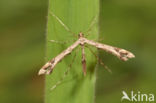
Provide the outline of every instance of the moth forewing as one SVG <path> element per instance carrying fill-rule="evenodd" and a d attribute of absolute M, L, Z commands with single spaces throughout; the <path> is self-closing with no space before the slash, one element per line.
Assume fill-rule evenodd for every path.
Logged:
<path fill-rule="evenodd" d="M 72 52 L 81 42 L 78 38 L 78 40 L 70 46 L 65 50 L 59 54 L 59 55 L 52 59 L 43 66 L 40 70 L 38 74 L 40 75 L 43 74 L 50 74 L 51 73 L 53 69 L 56 65 L 58 63 L 66 56 Z"/>
<path fill-rule="evenodd" d="M 124 61 L 126 61 L 130 58 L 134 58 L 135 57 L 134 54 L 126 50 L 119 48 L 115 47 L 100 43 L 92 41 L 93 40 L 89 40 L 85 38 L 84 39 L 85 43 L 89 44 L 90 45 L 94 46 L 99 49 L 101 49 L 116 56 L 120 59 Z"/>

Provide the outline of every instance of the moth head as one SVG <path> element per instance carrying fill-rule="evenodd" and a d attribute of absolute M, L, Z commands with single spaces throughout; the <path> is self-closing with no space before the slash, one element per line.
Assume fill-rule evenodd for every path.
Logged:
<path fill-rule="evenodd" d="M 81 31 L 78 35 L 79 39 L 81 37 L 84 37 L 84 35 Z"/>

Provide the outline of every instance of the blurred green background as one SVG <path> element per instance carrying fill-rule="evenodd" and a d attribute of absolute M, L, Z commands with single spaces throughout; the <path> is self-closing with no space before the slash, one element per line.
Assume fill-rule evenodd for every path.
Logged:
<path fill-rule="evenodd" d="M 38 70 L 42 66 L 44 62 L 44 58 L 45 44 L 44 45 L 45 38 L 46 18 L 47 20 L 46 14 L 47 16 L 47 1 L 39 0 L 0 0 L 0 103 L 43 103 L 43 77 L 37 75 Z"/>
<path fill-rule="evenodd" d="M 115 57 L 101 51 L 98 53 L 104 62 L 113 72 L 112 75 L 99 65 L 97 73 L 96 96 L 96 103 L 121 103 L 122 91 L 124 90 L 130 94 L 130 91 L 134 90 L 134 92 L 140 91 L 142 93 L 151 93 L 156 94 L 156 73 L 156 32 L 156 0 L 100 0 L 100 33 L 99 37 L 104 39 L 102 42 L 129 50 L 135 54 L 136 58 L 131 60 L 127 62 L 123 62 L 119 60 Z M 47 15 L 48 1 L 38 0 L 1 0 L 0 3 L 0 103 L 43 103 L 44 92 L 44 80 L 42 76 L 37 76 L 37 73 L 40 67 L 44 64 L 45 46 L 45 39 L 46 27 Z"/>
<path fill-rule="evenodd" d="M 115 57 L 104 53 L 100 50 L 100 54 L 104 61 L 107 65 L 113 72 L 112 76 L 100 66 L 98 69 L 97 82 L 97 87 L 96 85 L 97 92 L 96 99 L 97 103 L 111 103 L 121 103 L 121 97 L 123 96 L 122 92 L 123 90 L 130 95 L 130 92 L 133 91 L 136 93 L 139 91 L 146 94 L 152 93 L 156 95 L 156 5 L 156 0 L 101 0 L 100 3 L 101 8 L 100 9 L 100 20 L 103 22 L 100 22 L 100 38 L 104 38 L 103 43 L 111 44 L 112 45 L 129 50 L 135 54 L 136 58 L 130 60 L 126 62 L 120 61 Z M 126 103 L 126 99 L 123 103 Z M 128 102 L 129 103 L 133 102 Z"/>

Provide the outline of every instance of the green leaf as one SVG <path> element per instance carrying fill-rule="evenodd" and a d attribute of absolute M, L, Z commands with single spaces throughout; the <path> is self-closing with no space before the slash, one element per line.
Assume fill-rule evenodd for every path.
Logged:
<path fill-rule="evenodd" d="M 81 56 L 81 49 L 79 45 L 71 54 L 64 58 L 61 62 L 57 64 L 53 71 L 51 75 L 46 76 L 45 91 L 45 103 L 94 103 L 95 87 L 96 76 L 95 73 L 96 59 L 92 53 L 86 48 L 85 48 L 87 67 L 87 74 L 88 75 L 84 76 L 82 71 Z M 93 20 L 98 14 L 99 6 L 99 1 L 97 0 L 49 0 L 48 24 L 47 27 L 48 27 L 47 32 L 46 57 L 46 61 L 50 60 L 56 56 L 64 50 L 69 46 L 72 45 L 73 41 L 78 39 L 78 34 L 81 32 L 85 34 L 83 35 L 87 35 L 86 31 Z M 88 39 L 97 39 L 98 37 L 98 28 L 97 23 L 91 29 L 91 31 L 89 34 Z M 72 34 L 65 30 L 65 29 L 56 19 L 56 18 L 49 14 L 52 12 L 66 25 L 67 25 L 70 30 L 75 33 L 77 37 L 73 36 Z M 73 63 L 70 70 L 67 75 L 64 79 L 55 89 L 51 90 L 50 89 L 60 80 L 71 63 Z M 58 44 L 49 42 L 49 40 L 66 41 L 70 41 L 69 43 L 65 44 Z M 73 58 L 76 53 L 76 57 L 74 61 L 73 62 Z M 96 51 L 96 47 L 92 50 Z"/>

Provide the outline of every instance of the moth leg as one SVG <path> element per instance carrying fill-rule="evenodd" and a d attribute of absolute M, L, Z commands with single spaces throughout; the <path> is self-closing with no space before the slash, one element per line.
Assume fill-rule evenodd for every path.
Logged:
<path fill-rule="evenodd" d="M 82 65 L 84 76 L 86 76 L 86 60 L 85 55 L 84 44 L 81 45 L 82 55 Z"/>
<path fill-rule="evenodd" d="M 54 86 L 52 86 L 51 90 L 54 90 L 57 86 L 61 84 L 62 82 L 68 74 L 68 73 L 72 67 L 72 65 L 74 62 L 76 57 L 77 51 L 76 49 L 76 52 L 74 56 L 73 57 L 72 61 L 69 65 L 67 69 L 64 73 L 60 80 L 58 81 L 57 82 Z"/>
<path fill-rule="evenodd" d="M 89 50 L 96 58 L 99 63 L 109 72 L 112 73 L 112 72 L 103 62 L 96 54 L 89 46 L 86 46 Z"/>

